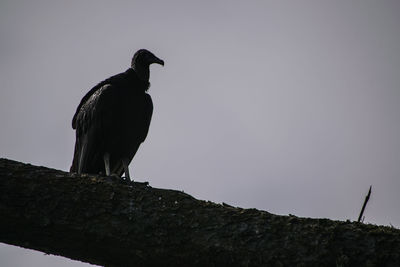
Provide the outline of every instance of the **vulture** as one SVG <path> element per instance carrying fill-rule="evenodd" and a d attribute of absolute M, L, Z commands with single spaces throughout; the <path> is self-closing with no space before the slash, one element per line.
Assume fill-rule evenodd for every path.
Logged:
<path fill-rule="evenodd" d="M 150 85 L 149 80 L 150 75 L 149 66 L 154 63 L 164 66 L 164 61 L 157 57 L 148 50 L 142 49 L 136 52 L 132 59 L 130 68 L 124 72 L 110 77 L 94 86 L 83 98 L 77 108 L 72 120 L 72 127 L 76 132 L 76 140 L 73 160 L 70 171 L 78 174 L 87 173 L 94 174 L 117 175 L 121 177 L 124 172 L 126 179 L 130 180 L 128 166 L 135 155 L 140 145 L 146 138 L 149 128 L 153 110 L 152 100 L 147 91 Z"/>

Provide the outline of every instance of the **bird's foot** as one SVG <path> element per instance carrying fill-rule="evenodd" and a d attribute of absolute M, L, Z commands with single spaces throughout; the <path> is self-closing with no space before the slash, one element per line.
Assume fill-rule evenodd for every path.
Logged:
<path fill-rule="evenodd" d="M 133 183 L 135 181 L 128 176 L 125 176 L 120 178 L 124 180 L 124 181 Z"/>
<path fill-rule="evenodd" d="M 145 186 L 149 186 L 149 182 L 147 181 L 143 182 L 136 182 L 139 183 Z"/>
<path fill-rule="evenodd" d="M 120 176 L 114 173 L 110 173 L 112 174 L 108 175 L 114 178 L 120 178 Z"/>
<path fill-rule="evenodd" d="M 128 184 L 134 185 L 133 184 L 141 186 L 149 186 L 149 182 L 145 181 L 146 182 L 141 182 L 135 181 L 132 179 L 131 181 L 130 177 L 129 177 L 123 176 L 125 177 L 121 177 L 122 181 L 126 182 Z"/>

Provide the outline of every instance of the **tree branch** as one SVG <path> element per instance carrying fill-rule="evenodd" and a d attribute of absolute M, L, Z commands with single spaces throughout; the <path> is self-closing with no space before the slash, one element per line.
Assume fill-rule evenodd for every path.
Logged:
<path fill-rule="evenodd" d="M 116 178 L 95 176 L 76 176 L 57 170 L 25 164 L 0 158 L 0 242 L 16 245 L 95 264 L 110 266 L 300 266 L 400 266 L 400 230 L 392 228 L 323 219 L 300 218 L 293 216 L 279 216 L 254 209 L 244 209 L 197 200 L 181 191 L 158 189 L 138 183 L 125 183 Z"/>

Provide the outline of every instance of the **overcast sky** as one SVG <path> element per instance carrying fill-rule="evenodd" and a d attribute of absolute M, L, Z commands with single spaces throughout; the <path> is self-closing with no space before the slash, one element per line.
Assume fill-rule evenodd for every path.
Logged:
<path fill-rule="evenodd" d="M 98 82 L 110 76 L 126 70 L 135 51 L 144 47 L 166 61 L 165 67 L 151 66 L 150 91 L 155 106 L 149 134 L 130 166 L 131 175 L 138 181 L 147 181 L 154 187 L 182 190 L 198 198 L 248 208 L 252 207 L 278 214 L 341 220 L 356 220 L 369 186 L 373 186 L 372 195 L 365 212 L 365 222 L 400 227 L 400 15 L 400 1 L 344 0 L 338 1 L 92 1 L 25 1 L 1 0 L 0 5 L 0 156 L 33 164 L 68 170 L 71 164 L 75 137 L 70 121 L 82 96 Z M 81 266 L 89 265 L 2 244 L 0 248 L 0 265 L 9 267 L 24 266 Z"/>

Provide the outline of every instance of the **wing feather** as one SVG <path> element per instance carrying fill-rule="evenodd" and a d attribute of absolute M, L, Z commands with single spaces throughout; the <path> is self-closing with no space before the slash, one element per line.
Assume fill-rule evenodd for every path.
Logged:
<path fill-rule="evenodd" d="M 109 106 L 113 103 L 113 86 L 109 84 L 105 84 L 91 95 L 87 98 L 86 102 L 81 105 L 80 109 L 76 114 L 75 118 L 76 132 L 76 142 L 73 163 L 70 170 L 71 172 L 86 173 L 95 173 L 104 172 L 103 155 L 103 140 L 102 135 L 104 128 L 108 126 L 110 118 L 109 114 L 110 110 Z"/>

